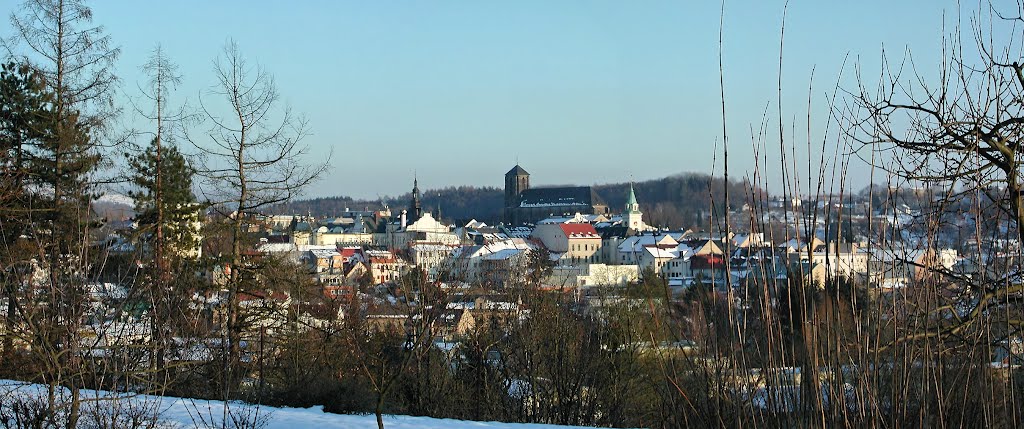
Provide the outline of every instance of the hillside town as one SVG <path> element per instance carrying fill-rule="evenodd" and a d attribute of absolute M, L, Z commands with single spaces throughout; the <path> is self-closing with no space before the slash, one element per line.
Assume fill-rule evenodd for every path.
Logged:
<path fill-rule="evenodd" d="M 956 247 L 956 238 L 910 228 L 919 213 L 904 204 L 870 210 L 866 201 L 843 202 L 826 218 L 826 202 L 794 198 L 787 203 L 780 198 L 769 201 L 766 210 L 755 214 L 749 205 L 734 210 L 729 217 L 748 220 L 726 232 L 722 228 L 669 230 L 647 225 L 637 196 L 631 186 L 625 207 L 609 208 L 587 187 L 529 188 L 529 174 L 518 164 L 506 174 L 506 221 L 493 226 L 473 220 L 455 225 L 422 208 L 417 182 L 407 207 L 370 211 L 347 211 L 334 217 L 316 218 L 300 214 L 270 215 L 254 219 L 250 230 L 261 237 L 253 251 L 287 257 L 306 268 L 331 298 L 353 298 L 359 291 L 358 285 L 390 285 L 412 272 L 455 289 L 469 287 L 500 291 L 530 269 L 531 255 L 544 254 L 552 268 L 542 280 L 544 289 L 571 292 L 584 299 L 591 288 L 624 287 L 652 275 L 665 280 L 676 297 L 699 281 L 721 291 L 749 284 L 800 276 L 822 286 L 826 279 L 848 278 L 885 291 L 901 290 L 936 266 L 968 275 L 992 275 L 978 270 L 994 257 L 971 252 L 978 242 Z M 789 223 L 770 237 L 757 226 L 783 223 L 787 216 Z M 864 227 L 871 216 L 882 239 L 866 237 Z M 833 218 L 841 215 L 851 231 L 836 231 L 843 226 Z M 1016 243 L 1002 239 L 997 245 L 1009 251 Z M 959 228 L 973 228 L 968 217 Z M 805 214 L 819 212 L 817 219 L 809 220 Z"/>
<path fill-rule="evenodd" d="M 733 297 L 737 307 L 754 298 L 748 292 L 772 283 L 772 291 L 791 279 L 821 288 L 840 279 L 879 296 L 898 294 L 939 270 L 969 277 L 999 278 L 1000 255 L 1012 254 L 1018 243 L 1011 239 L 960 242 L 943 231 L 930 231 L 914 226 L 921 213 L 905 205 L 871 209 L 866 201 L 851 200 L 831 207 L 819 199 L 771 198 L 760 211 L 749 205 L 730 211 L 730 222 L 745 227 L 669 230 L 645 224 L 641 201 L 630 186 L 625 207 L 607 207 L 589 187 L 530 187 L 527 170 L 517 165 L 505 174 L 505 221 L 493 226 L 474 220 L 456 224 L 421 206 L 419 183 L 415 181 L 408 207 L 368 211 L 349 211 L 322 218 L 299 214 L 267 215 L 248 213 L 244 225 L 253 245 L 246 252 L 249 258 L 273 258 L 298 268 L 315 285 L 317 297 L 304 303 L 284 289 L 268 283 L 265 290 L 249 291 L 240 299 L 248 306 L 279 308 L 257 316 L 277 320 L 255 320 L 254 327 L 280 326 L 288 312 L 298 312 L 312 326 L 327 326 L 351 317 L 379 321 L 368 326 L 405 330 L 405 320 L 416 315 L 407 308 L 419 300 L 420 289 L 429 285 L 446 290 L 449 321 L 428 332 L 440 342 L 455 342 L 493 308 L 510 309 L 519 305 L 510 292 L 522 289 L 532 277 L 541 290 L 572 297 L 583 312 L 607 303 L 610 298 L 623 297 L 631 286 L 647 281 L 663 282 L 667 300 L 682 300 L 695 288 Z M 215 287 L 193 297 L 193 304 L 211 318 L 204 323 L 217 333 L 218 307 L 228 299 Z M 232 267 L 219 264 L 203 275 L 215 286 L 226 281 Z M 107 238 L 111 251 L 134 251 L 114 234 Z M 961 216 L 956 231 L 976 228 L 969 216 Z M 198 258 L 206 244 L 188 252 Z M 866 237 L 868 224 L 874 226 L 876 234 Z M 769 234 L 759 227 L 776 226 Z M 99 291 L 121 286 L 96 286 Z M 323 312 L 325 301 L 333 309 Z"/>
<path fill-rule="evenodd" d="M 474 352 L 489 371 L 510 372 L 519 350 L 513 334 L 538 322 L 551 303 L 596 330 L 618 317 L 668 324 L 662 328 L 630 331 L 628 344 L 643 363 L 657 352 L 712 368 L 730 361 L 711 346 L 717 335 L 708 330 L 722 319 L 704 319 L 693 305 L 723 306 L 719 318 L 738 317 L 737 323 L 756 323 L 765 316 L 757 308 L 785 309 L 793 293 L 846 296 L 880 306 L 879 321 L 908 317 L 900 306 L 925 290 L 940 294 L 952 318 L 972 318 L 971 292 L 941 276 L 1015 284 L 1017 241 L 1007 236 L 1007 224 L 978 222 L 982 212 L 956 209 L 977 205 L 976 201 L 951 202 L 942 213 L 928 213 L 929 190 L 884 190 L 893 199 L 876 208 L 870 195 L 833 200 L 829 197 L 766 197 L 740 207 L 725 207 L 708 228 L 668 229 L 646 224 L 642 199 L 631 184 L 623 207 L 610 207 L 589 186 L 530 187 L 530 174 L 518 164 L 506 173 L 504 220 L 496 224 L 446 219 L 439 207 L 424 208 L 416 178 L 407 207 L 344 211 L 324 218 L 303 214 L 225 213 L 193 204 L 179 225 L 191 237 L 166 249 L 193 271 L 198 282 L 175 287 L 182 300 L 183 325 L 169 338 L 159 341 L 153 323 L 157 309 L 140 300 L 135 278 L 120 271 L 103 273 L 85 287 L 90 304 L 78 328 L 79 348 L 97 360 L 130 355 L 136 345 L 160 343 L 160 358 L 191 386 L 196 369 L 219 362 L 231 332 L 237 330 L 241 391 L 260 392 L 266 376 L 260 368 L 284 358 L 291 338 L 342 336 L 350 344 L 379 336 L 401 344 L 406 353 L 433 355 L 455 367 L 472 364 Z M 769 412 L 792 413 L 803 388 L 798 374 L 809 367 L 784 360 L 763 369 L 731 370 L 727 384 L 751 406 Z M 107 258 L 143 268 L 149 244 L 135 219 L 120 212 L 122 219 L 101 217 L 93 241 Z M 995 368 L 1018 368 L 1024 346 L 1018 337 L 1009 336 L 978 359 Z M 534 405 L 550 400 L 537 383 L 547 383 L 543 377 L 527 381 L 505 374 L 503 395 Z M 822 396 L 838 388 L 823 381 L 840 377 L 850 406 L 860 400 L 852 390 L 851 364 L 820 368 Z M 225 232 L 217 228 L 223 219 L 236 222 L 243 234 L 240 266 L 223 257 Z M 527 408 L 506 416 L 512 420 L 586 424 L 595 416 L 556 420 L 550 410 Z M 138 366 L 154 358 L 146 348 L 134 354 Z M 600 339 L 599 350 L 616 350 L 624 345 Z M 130 365 L 103 377 L 130 377 Z M 487 348 L 479 351 L 481 336 L 497 336 Z M 943 218 L 943 227 L 929 227 L 923 220 Z M 837 323 L 821 316 L 810 316 L 814 323 Z M 47 277 L 47 270 L 36 267 L 34 276 Z M 965 239 L 961 231 L 978 231 Z"/>

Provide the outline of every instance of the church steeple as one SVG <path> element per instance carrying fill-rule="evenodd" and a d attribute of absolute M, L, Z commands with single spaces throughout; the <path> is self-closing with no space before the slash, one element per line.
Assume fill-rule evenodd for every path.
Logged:
<path fill-rule="evenodd" d="M 422 205 L 421 200 L 420 191 L 418 187 L 418 180 L 414 173 L 414 186 L 412 192 L 412 196 L 409 207 L 408 212 L 409 216 L 411 216 L 410 222 L 417 220 L 421 217 L 422 213 Z"/>
<path fill-rule="evenodd" d="M 630 185 L 629 193 L 626 204 L 626 211 L 630 213 L 635 212 L 639 212 L 639 205 L 637 202 L 632 182 Z"/>
<path fill-rule="evenodd" d="M 642 213 L 639 208 L 639 205 L 637 201 L 632 183 L 630 183 L 629 192 L 625 206 L 624 220 L 626 225 L 629 229 L 636 230 L 646 229 L 646 225 L 642 222 Z"/>

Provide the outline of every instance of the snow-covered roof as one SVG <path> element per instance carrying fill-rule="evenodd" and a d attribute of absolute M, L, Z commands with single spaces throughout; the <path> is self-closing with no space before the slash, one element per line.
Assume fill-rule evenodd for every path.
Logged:
<path fill-rule="evenodd" d="M 521 226 L 517 227 L 508 228 L 506 233 L 509 237 L 525 239 L 530 237 L 533 231 L 530 227 Z"/>
<path fill-rule="evenodd" d="M 649 246 L 655 246 L 674 247 L 680 244 L 668 234 L 649 235 L 645 234 L 628 237 L 619 244 L 618 251 L 624 253 L 637 253 L 643 251 L 643 248 Z"/>
<path fill-rule="evenodd" d="M 689 259 L 691 257 L 695 254 L 694 250 L 687 245 L 683 243 L 679 243 L 674 252 L 677 258 L 685 259 Z"/>
<path fill-rule="evenodd" d="M 414 252 L 449 252 L 453 250 L 459 246 L 454 245 L 450 245 L 430 243 L 417 243 L 410 246 L 409 249 Z"/>
<path fill-rule="evenodd" d="M 278 253 L 289 252 L 297 250 L 296 244 L 291 243 L 261 243 L 257 248 L 258 251 L 266 253 Z"/>
<path fill-rule="evenodd" d="M 330 258 L 336 256 L 340 256 L 340 253 L 333 249 L 310 249 L 309 251 L 315 258 L 319 259 L 323 259 Z"/>
<path fill-rule="evenodd" d="M 668 250 L 653 246 L 647 246 L 643 248 L 646 253 L 657 259 L 674 259 L 677 255 L 673 252 Z"/>
<path fill-rule="evenodd" d="M 495 261 L 500 260 L 507 260 L 516 256 L 520 254 L 526 250 L 524 249 L 503 249 L 498 251 L 485 256 L 484 256 L 483 260 L 491 260 Z"/>
<path fill-rule="evenodd" d="M 444 233 L 452 231 L 448 226 L 434 219 L 431 214 L 428 212 L 422 214 L 421 217 L 411 224 L 406 227 L 407 232 L 408 231 Z"/>
<path fill-rule="evenodd" d="M 316 249 L 332 250 L 336 250 L 337 246 L 332 244 L 333 245 L 317 245 L 301 244 L 296 246 L 299 251 L 308 251 Z"/>
<path fill-rule="evenodd" d="M 458 258 L 485 258 L 500 252 L 505 252 L 506 256 L 515 253 L 509 253 L 508 251 L 517 252 L 535 249 L 535 245 L 523 239 L 516 238 L 504 240 L 482 245 L 464 246 L 457 249 L 453 252 L 453 257 Z"/>
<path fill-rule="evenodd" d="M 478 221 L 474 219 L 471 219 L 465 226 L 465 228 L 475 228 L 473 229 L 487 227 L 487 224 L 483 222 Z"/>

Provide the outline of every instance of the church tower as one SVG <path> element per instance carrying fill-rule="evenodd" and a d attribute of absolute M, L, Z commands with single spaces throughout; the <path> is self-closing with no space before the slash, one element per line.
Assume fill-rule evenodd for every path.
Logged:
<path fill-rule="evenodd" d="M 642 213 L 639 208 L 639 205 L 636 198 L 632 183 L 631 182 L 627 201 L 625 206 L 624 221 L 627 227 L 632 230 L 641 230 L 646 228 L 646 226 L 642 220 Z"/>
<path fill-rule="evenodd" d="M 408 211 L 410 217 L 409 222 L 413 222 L 417 220 L 421 217 L 422 213 L 422 205 L 421 200 L 420 191 L 418 187 L 418 180 L 414 175 L 414 187 L 412 191 L 412 197 Z"/>
<path fill-rule="evenodd" d="M 518 164 L 505 174 L 505 214 L 504 219 L 507 224 L 515 224 L 515 209 L 519 206 L 521 193 L 529 188 L 529 173 Z"/>

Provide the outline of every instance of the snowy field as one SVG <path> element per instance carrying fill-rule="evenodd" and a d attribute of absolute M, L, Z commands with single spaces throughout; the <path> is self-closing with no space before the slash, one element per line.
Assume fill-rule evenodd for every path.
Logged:
<path fill-rule="evenodd" d="M 238 427 L 251 427 L 269 429 L 344 428 L 376 428 L 375 415 L 342 415 L 323 412 L 322 407 L 302 408 L 279 408 L 251 405 L 238 402 L 230 402 L 227 407 L 229 424 L 223 425 L 225 410 L 223 402 L 143 395 L 119 396 L 101 391 L 82 391 L 83 404 L 82 419 L 84 423 L 90 419 L 100 418 L 111 419 L 118 418 L 121 423 L 112 426 L 124 426 L 124 419 L 131 420 L 131 416 L 158 414 L 159 427 L 170 429 Z M 567 428 L 571 426 L 467 421 L 391 415 L 384 417 L 385 428 L 392 429 L 542 429 Z M 16 381 L 1 380 L 0 388 L 0 416 L 6 413 L 13 402 L 32 403 L 47 397 L 45 386 L 24 383 Z M 232 425 L 233 420 L 256 424 Z M 58 392 L 58 396 L 66 396 L 68 392 Z"/>

